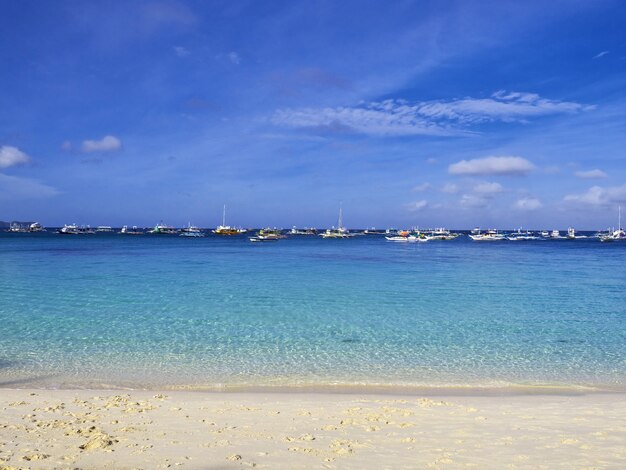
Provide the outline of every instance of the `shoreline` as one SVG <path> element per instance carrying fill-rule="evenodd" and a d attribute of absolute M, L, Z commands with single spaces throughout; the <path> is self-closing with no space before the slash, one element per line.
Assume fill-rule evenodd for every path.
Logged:
<path fill-rule="evenodd" d="M 626 462 L 626 393 L 599 393 L 572 395 L 442 396 L 371 394 L 236 392 L 221 393 L 196 391 L 28 389 L 0 389 L 0 469 L 20 469 L 79 468 L 83 469 L 234 468 L 492 468 L 514 467 L 533 468 L 623 468 Z"/>

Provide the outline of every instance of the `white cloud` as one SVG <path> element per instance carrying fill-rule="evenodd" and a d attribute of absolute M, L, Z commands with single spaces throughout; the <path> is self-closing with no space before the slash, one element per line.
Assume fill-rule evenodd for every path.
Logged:
<path fill-rule="evenodd" d="M 602 206 L 626 202 L 626 183 L 625 185 L 614 187 L 606 187 L 594 186 L 590 188 L 584 193 L 565 196 L 564 201 L 571 203 L 588 205 L 593 206 Z"/>
<path fill-rule="evenodd" d="M 579 178 L 586 179 L 599 179 L 608 177 L 608 176 L 604 171 L 597 169 L 592 169 L 594 170 L 584 171 L 579 171 L 575 172 L 575 176 Z"/>
<path fill-rule="evenodd" d="M 423 183 L 412 188 L 412 191 L 415 192 L 423 192 L 428 190 L 432 188 L 432 186 L 430 183 L 426 182 L 427 183 Z"/>
<path fill-rule="evenodd" d="M 539 209 L 543 207 L 543 205 L 539 199 L 531 197 L 526 197 L 528 198 L 523 198 L 518 200 L 515 204 L 515 208 L 520 209 L 518 210 L 532 211 Z"/>
<path fill-rule="evenodd" d="M 411 212 L 416 212 L 424 209 L 428 206 L 428 202 L 425 200 L 418 200 L 420 201 L 415 201 L 407 204 L 407 209 Z"/>
<path fill-rule="evenodd" d="M 490 157 L 468 160 L 463 160 L 449 166 L 448 171 L 450 174 L 461 175 L 524 175 L 532 171 L 535 167 L 531 162 L 521 157 L 513 156 L 490 156 Z"/>
<path fill-rule="evenodd" d="M 235 52 L 231 52 L 228 54 L 228 58 L 233 64 L 238 65 L 241 63 L 241 59 L 239 55 Z"/>
<path fill-rule="evenodd" d="M 122 146 L 122 143 L 119 138 L 109 135 L 108 135 L 99 140 L 86 140 L 82 142 L 81 148 L 82 152 L 88 153 L 97 152 L 111 152 L 120 150 Z"/>
<path fill-rule="evenodd" d="M 468 130 L 460 129 L 459 125 L 471 125 L 489 121 L 524 122 L 529 118 L 554 114 L 573 113 L 593 109 L 593 107 L 573 102 L 545 99 L 536 94 L 528 93 L 498 91 L 488 98 L 470 98 L 410 103 L 404 100 L 387 100 L 380 102 L 371 102 L 352 107 L 285 109 L 278 110 L 271 119 L 274 124 L 295 127 L 333 127 L 360 133 L 376 135 L 458 135 L 469 134 Z"/>
<path fill-rule="evenodd" d="M 440 190 L 444 193 L 451 194 L 455 194 L 459 192 L 459 188 L 456 184 L 450 183 L 446 183 Z"/>
<path fill-rule="evenodd" d="M 61 145 L 61 149 L 65 151 L 69 151 L 73 150 L 73 145 L 70 140 L 65 140 Z"/>
<path fill-rule="evenodd" d="M 469 194 L 463 194 L 459 202 L 462 206 L 474 208 L 482 208 L 487 206 L 489 202 L 487 198 L 481 196 Z"/>
<path fill-rule="evenodd" d="M 503 191 L 503 188 L 501 184 L 494 182 L 487 182 L 476 185 L 474 188 L 474 192 L 486 195 L 490 195 L 499 193 Z"/>
<path fill-rule="evenodd" d="M 603 51 L 597 54 L 597 55 L 593 57 L 593 59 L 597 59 L 602 57 L 610 53 L 608 52 L 610 51 Z"/>
<path fill-rule="evenodd" d="M 6 168 L 21 164 L 27 163 L 30 161 L 30 157 L 25 153 L 20 150 L 16 147 L 10 146 L 2 146 L 0 149 L 0 168 Z"/>
<path fill-rule="evenodd" d="M 30 199 L 47 198 L 59 194 L 59 191 L 52 187 L 41 183 L 36 180 L 11 176 L 0 173 L 0 199 L 5 200 L 13 200 Z"/>
<path fill-rule="evenodd" d="M 176 55 L 180 58 L 188 57 L 191 54 L 189 50 L 182 46 L 176 46 L 173 48 Z"/>
<path fill-rule="evenodd" d="M 433 135 L 447 136 L 463 133 L 452 129 L 447 129 L 436 123 L 420 117 L 416 114 L 414 109 L 409 106 L 390 100 L 382 103 L 372 103 L 360 107 L 314 108 L 288 109 L 278 110 L 271 119 L 274 124 L 298 128 L 316 128 L 328 132 L 349 132 L 380 136 Z"/>

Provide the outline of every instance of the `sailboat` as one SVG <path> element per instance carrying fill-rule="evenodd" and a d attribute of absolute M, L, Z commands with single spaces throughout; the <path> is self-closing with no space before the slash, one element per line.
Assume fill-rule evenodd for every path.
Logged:
<path fill-rule="evenodd" d="M 323 233 L 319 235 L 325 238 L 349 238 L 353 236 L 343 225 L 342 211 L 342 207 L 340 204 L 338 220 L 338 224 L 337 228 L 328 229 Z"/>
<path fill-rule="evenodd" d="M 621 225 L 621 206 L 618 206 L 618 229 L 611 232 L 607 235 L 601 236 L 600 239 L 603 242 L 622 241 L 626 241 L 626 233 Z"/>
<path fill-rule="evenodd" d="M 245 233 L 246 231 L 245 229 L 237 228 L 226 225 L 226 204 L 223 207 L 223 214 L 222 225 L 219 226 L 212 232 L 218 235 L 236 235 L 241 233 Z"/>

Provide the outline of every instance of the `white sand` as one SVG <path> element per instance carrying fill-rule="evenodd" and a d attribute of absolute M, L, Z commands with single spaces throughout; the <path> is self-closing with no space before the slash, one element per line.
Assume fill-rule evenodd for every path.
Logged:
<path fill-rule="evenodd" d="M 135 469 L 181 468 L 188 469 L 268 468 L 272 469 L 327 468 L 381 469 L 422 468 L 537 468 L 556 469 L 626 468 L 626 394 L 594 394 L 575 396 L 478 396 L 422 398 L 416 396 L 271 393 L 134 392 L 51 390 L 0 390 L 0 469 L 28 468 Z"/>

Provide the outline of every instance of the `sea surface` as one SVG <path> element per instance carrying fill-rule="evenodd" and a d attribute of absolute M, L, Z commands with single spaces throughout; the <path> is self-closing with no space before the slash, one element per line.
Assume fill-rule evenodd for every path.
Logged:
<path fill-rule="evenodd" d="M 0 387 L 87 388 L 115 387 L 150 388 L 232 389 L 261 387 L 298 388 L 368 387 L 427 388 L 568 387 L 626 391 L 626 243 L 603 244 L 596 239 L 514 242 L 472 242 L 469 238 L 414 244 L 394 244 L 379 236 L 363 236 L 345 240 L 330 240 L 301 235 L 271 243 L 250 243 L 246 236 L 191 239 L 174 236 L 73 235 L 0 233 Z"/>

